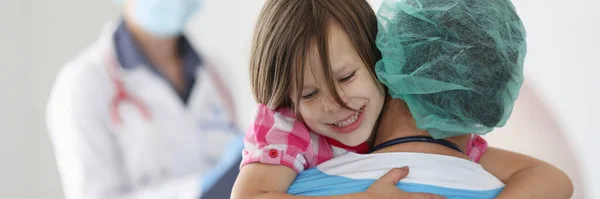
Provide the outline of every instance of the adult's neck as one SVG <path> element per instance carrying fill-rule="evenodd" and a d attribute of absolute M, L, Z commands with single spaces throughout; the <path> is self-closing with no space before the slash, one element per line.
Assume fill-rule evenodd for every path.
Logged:
<path fill-rule="evenodd" d="M 375 146 L 394 139 L 399 138 L 413 136 L 431 136 L 428 132 L 417 128 L 415 121 L 407 105 L 403 100 L 397 99 L 392 99 L 388 97 L 386 100 L 385 105 L 382 111 L 376 136 L 373 143 Z M 466 155 L 442 145 L 432 143 L 418 142 L 411 142 L 391 146 L 381 149 L 373 153 L 398 152 L 411 152 L 435 154 L 451 156 L 468 159 Z M 465 135 L 448 138 L 446 139 L 460 147 L 464 152 L 470 135 Z"/>

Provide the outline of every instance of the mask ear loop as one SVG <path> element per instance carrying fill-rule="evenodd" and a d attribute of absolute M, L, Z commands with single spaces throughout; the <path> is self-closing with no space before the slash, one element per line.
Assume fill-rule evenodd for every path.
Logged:
<path fill-rule="evenodd" d="M 144 119 L 148 121 L 151 119 L 151 114 L 149 110 L 145 104 L 138 98 L 129 94 L 126 90 L 123 82 L 118 68 L 119 64 L 115 56 L 104 56 L 105 65 L 110 77 L 112 82 L 115 87 L 116 92 L 112 99 L 110 107 L 110 113 L 113 123 L 120 125 L 122 124 L 122 119 L 120 116 L 118 108 L 121 102 L 129 101 L 131 103 L 141 112 Z"/>

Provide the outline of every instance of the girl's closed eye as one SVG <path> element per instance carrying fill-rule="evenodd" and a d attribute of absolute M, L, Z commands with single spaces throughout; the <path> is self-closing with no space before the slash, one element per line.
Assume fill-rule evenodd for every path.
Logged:
<path fill-rule="evenodd" d="M 312 91 L 302 95 L 302 99 L 307 100 L 309 100 L 315 97 L 318 91 L 316 90 L 314 91 Z"/>
<path fill-rule="evenodd" d="M 354 71 L 348 75 L 340 79 L 339 82 L 342 83 L 348 82 L 353 79 L 354 76 L 355 78 L 356 71 L 356 70 Z"/>
<path fill-rule="evenodd" d="M 318 92 L 316 89 L 315 91 L 307 92 L 302 94 L 302 99 L 307 100 L 309 100 L 315 97 L 318 93 Z M 348 75 L 340 79 L 339 80 L 340 83 L 345 83 L 351 81 L 356 75 L 356 70 L 354 71 Z"/>

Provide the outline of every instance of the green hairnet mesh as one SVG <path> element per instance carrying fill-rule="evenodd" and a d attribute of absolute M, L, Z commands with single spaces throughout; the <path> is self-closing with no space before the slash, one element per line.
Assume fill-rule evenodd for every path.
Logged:
<path fill-rule="evenodd" d="M 377 14 L 379 29 L 376 42 L 382 53 L 382 59 L 376 64 L 376 72 L 380 82 L 386 85 L 391 96 L 405 101 L 414 117 L 418 128 L 426 130 L 436 139 L 472 133 L 483 135 L 505 124 L 512 111 L 513 106 L 523 82 L 523 63 L 526 52 L 525 29 L 511 2 L 507 0 L 384 0 Z"/>

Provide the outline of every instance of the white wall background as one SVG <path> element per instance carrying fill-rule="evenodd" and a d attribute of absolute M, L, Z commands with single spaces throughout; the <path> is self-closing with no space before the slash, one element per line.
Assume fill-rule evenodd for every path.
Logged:
<path fill-rule="evenodd" d="M 527 89 L 532 90 L 531 94 L 524 94 L 517 105 L 514 118 L 501 133 L 491 134 L 489 138 L 492 144 L 530 154 L 556 165 L 578 180 L 576 198 L 600 198 L 600 171 L 593 168 L 600 168 L 600 145 L 595 144 L 600 137 L 596 124 L 599 119 L 599 100 L 600 80 L 591 78 L 599 74 L 600 54 L 600 12 L 595 11 L 600 5 L 598 1 L 586 0 L 560 1 L 556 0 L 514 0 L 515 4 L 527 28 L 529 47 L 526 63 Z M 118 16 L 118 10 L 110 0 L 93 1 L 87 0 L 23 0 L 17 1 L 1 0 L 0 8 L 0 158 L 0 198 L 63 198 L 52 151 L 44 124 L 45 103 L 56 74 L 60 67 L 96 38 L 104 23 Z M 248 113 L 253 103 L 248 89 L 247 64 L 251 33 L 256 17 L 264 0 L 206 0 L 200 15 L 190 24 L 189 33 L 196 44 L 204 53 L 220 56 L 225 71 L 240 72 L 231 76 L 235 90 L 248 98 L 239 102 L 238 106 Z M 531 122 L 539 118 L 546 118 L 557 123 Z M 526 103 L 531 101 L 543 105 L 532 107 Z M 548 142 L 556 145 L 536 146 L 541 142 Z M 514 132 L 525 129 L 534 133 Z M 533 107 L 533 111 L 517 111 Z M 372 0 L 374 6 L 381 0 Z M 247 119 L 247 114 L 239 117 Z M 579 161 L 572 165 L 569 161 Z M 518 142 L 514 140 L 530 140 Z"/>
<path fill-rule="evenodd" d="M 565 139 L 571 146 L 553 146 L 553 148 L 573 151 L 576 158 L 582 160 L 578 165 L 583 181 L 578 184 L 577 190 L 582 191 L 583 186 L 587 188 L 587 195 L 577 193 L 584 198 L 600 198 L 600 170 L 599 145 L 594 143 L 599 139 L 600 130 L 596 126 L 600 118 L 596 112 L 600 111 L 597 104 L 600 91 L 600 82 L 597 77 L 592 81 L 592 77 L 600 72 L 599 66 L 600 62 L 600 20 L 600 13 L 595 9 L 600 6 L 600 2 L 591 0 L 560 1 L 556 0 L 516 0 L 514 3 L 522 18 L 528 31 L 528 54 L 526 60 L 526 67 L 527 81 L 536 88 L 545 105 L 550 109 L 548 114 L 555 118 L 558 122 L 558 128 L 563 129 Z M 545 141 L 544 135 L 540 134 L 538 142 Z M 528 118 L 533 121 L 538 118 Z"/>
<path fill-rule="evenodd" d="M 45 198 L 54 199 L 63 198 L 60 184 L 52 149 L 45 129 L 44 116 L 46 100 L 58 69 L 70 58 L 74 56 L 97 37 L 102 25 L 106 20 L 117 16 L 117 10 L 110 0 L 101 1 L 79 0 L 57 0 L 53 1 L 39 0 L 20 0 L 16 1 L 0 0 L 0 78 L 0 117 L 0 198 Z"/>
<path fill-rule="evenodd" d="M 0 39 L 0 92 L 2 93 L 0 97 L 0 158 L 0 175 L 2 179 L 0 182 L 1 197 L 9 197 L 14 198 L 24 196 L 28 191 L 25 189 L 27 181 L 32 178 L 27 172 L 31 167 L 29 163 L 32 159 L 27 156 L 33 154 L 32 149 L 21 146 L 29 141 L 31 130 L 23 128 L 26 118 L 33 112 L 28 108 L 24 109 L 13 105 L 28 105 L 31 97 L 26 97 L 29 92 L 24 91 L 26 80 L 22 79 L 27 75 L 27 66 L 26 61 L 29 54 L 29 48 L 31 41 L 27 40 L 27 35 L 31 35 L 28 23 L 31 17 L 27 12 L 28 5 L 22 1 L 8 1 L 1 4 L 0 9 Z M 15 23 L 12 19 L 19 19 L 19 23 Z M 22 150 L 27 150 L 21 154 Z"/>

